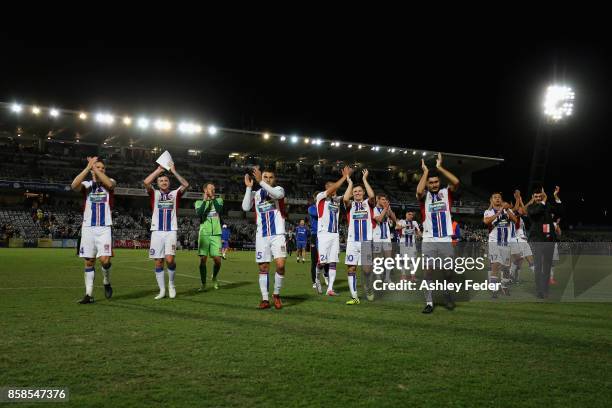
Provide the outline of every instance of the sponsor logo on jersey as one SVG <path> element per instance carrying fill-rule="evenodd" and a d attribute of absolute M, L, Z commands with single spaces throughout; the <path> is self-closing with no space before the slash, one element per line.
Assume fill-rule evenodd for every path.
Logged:
<path fill-rule="evenodd" d="M 429 211 L 433 213 L 443 212 L 447 211 L 447 209 L 446 202 L 442 200 L 438 201 L 437 201 L 429 203 Z"/>

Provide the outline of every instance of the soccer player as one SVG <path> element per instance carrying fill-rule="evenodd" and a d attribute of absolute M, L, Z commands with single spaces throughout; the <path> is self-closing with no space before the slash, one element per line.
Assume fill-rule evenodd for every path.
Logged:
<path fill-rule="evenodd" d="M 390 203 L 386 194 L 378 194 L 376 198 L 376 205 L 373 212 L 375 222 L 373 232 L 373 253 L 383 254 L 387 258 L 392 257 L 392 246 L 391 239 L 392 223 L 397 224 L 397 219 L 390 206 Z M 385 268 L 385 275 L 384 279 L 387 283 L 391 281 L 390 277 L 391 269 Z"/>
<path fill-rule="evenodd" d="M 294 249 L 295 237 L 295 233 L 292 227 L 289 227 L 289 228 L 286 234 L 286 244 L 289 258 L 291 256 Z"/>
<path fill-rule="evenodd" d="M 231 234 L 230 230 L 226 224 L 223 224 L 222 229 L 221 237 L 222 241 L 222 257 L 225 261 L 226 257 L 226 254 L 229 247 L 229 242 Z"/>
<path fill-rule="evenodd" d="M 509 290 L 507 285 L 510 281 L 502 276 L 502 267 L 509 267 L 511 258 L 510 243 L 516 241 L 515 226 L 518 220 L 508 203 L 503 202 L 501 193 L 493 193 L 490 199 L 490 207 L 484 212 L 483 221 L 489 230 L 488 248 L 491 267 L 489 279 L 489 283 L 501 283 L 501 290 L 504 294 L 509 295 Z M 493 290 L 493 298 L 496 298 L 498 291 Z"/>
<path fill-rule="evenodd" d="M 406 254 L 409 258 L 414 258 L 417 256 L 416 245 L 416 238 L 422 235 L 419 225 L 414 219 L 414 211 L 407 211 L 405 214 L 405 219 L 399 220 L 395 228 L 401 232 L 400 241 L 399 245 L 400 249 L 400 256 Z M 416 271 L 410 271 L 409 270 L 412 282 L 416 280 L 415 275 Z M 401 280 L 407 280 L 406 271 L 402 271 Z"/>
<path fill-rule="evenodd" d="M 175 257 L 176 251 L 178 226 L 177 217 L 177 210 L 181 196 L 190 185 L 176 170 L 173 163 L 169 169 L 181 184 L 179 188 L 170 191 L 170 179 L 164 172 L 164 168 L 160 166 L 144 179 L 144 186 L 150 198 L 152 210 L 151 229 L 151 238 L 149 254 L 149 258 L 155 260 L 155 274 L 159 289 L 159 294 L 154 298 L 158 300 L 164 298 L 166 293 L 164 270 L 164 259 L 167 266 L 169 297 L 176 298 L 176 292 L 174 280 L 176 268 Z M 152 184 L 155 179 L 159 189 L 154 189 Z"/>
<path fill-rule="evenodd" d="M 516 236 L 516 242 L 514 242 L 510 245 L 512 260 L 512 264 L 510 268 L 510 275 L 515 283 L 520 283 L 520 270 L 522 265 L 523 259 L 527 260 L 529 267 L 533 274 L 534 270 L 534 265 L 533 254 L 526 235 L 524 218 L 527 216 L 527 211 L 522 199 L 519 189 L 514 191 L 515 204 L 513 211 L 517 217 L 518 220 L 515 226 Z"/>
<path fill-rule="evenodd" d="M 308 238 L 308 229 L 305 225 L 305 221 L 302 219 L 299 224 L 295 229 L 296 244 L 297 250 L 296 255 L 298 264 L 300 261 L 305 264 L 304 254 Z"/>
<path fill-rule="evenodd" d="M 368 300 L 372 301 L 374 297 L 371 282 L 371 272 L 372 242 L 374 223 L 374 214 L 373 210 L 376 202 L 375 194 L 367 180 L 369 170 L 363 169 L 363 185 L 353 185 L 351 178 L 347 176 L 348 186 L 343 197 L 344 204 L 347 211 L 348 231 L 345 264 L 347 265 L 348 280 L 351 298 L 346 304 L 355 305 L 360 303 L 357 290 L 356 268 L 361 265 L 364 276 L 364 286 Z"/>
<path fill-rule="evenodd" d="M 250 175 L 246 173 L 244 179 L 246 190 L 242 205 L 243 211 L 250 211 L 254 205 L 257 225 L 256 242 L 256 259 L 259 271 L 259 282 L 262 299 L 259 305 L 259 309 L 266 309 L 270 308 L 268 283 L 269 279 L 269 265 L 271 261 L 275 260 L 276 268 L 273 297 L 275 309 L 282 309 L 282 302 L 280 296 L 280 291 L 282 287 L 285 273 L 286 250 L 285 231 L 285 193 L 283 188 L 275 185 L 275 173 L 271 170 L 262 171 L 256 167 L 252 169 L 253 177 L 260 187 L 257 191 L 252 191 L 254 182 Z"/>
<path fill-rule="evenodd" d="M 213 258 L 213 289 L 219 289 L 218 276 L 221 266 L 221 237 L 222 231 L 220 220 L 220 216 L 223 211 L 224 201 L 221 197 L 216 197 L 215 186 L 212 182 L 208 182 L 203 185 L 203 196 L 202 200 L 197 200 L 194 205 L 197 214 L 200 219 L 200 223 L 198 245 L 198 254 L 200 258 L 199 273 L 200 271 L 201 285 L 199 291 L 205 291 L 206 287 L 207 271 L 207 260 L 209 256 Z"/>
<path fill-rule="evenodd" d="M 340 245 L 338 225 L 339 226 L 340 205 L 342 197 L 336 195 L 337 191 L 349 177 L 352 171 L 347 165 L 342 169 L 342 177 L 335 182 L 328 181 L 325 185 L 325 191 L 318 193 L 316 197 L 316 205 L 318 217 L 317 224 L 317 228 L 318 270 L 315 284 L 320 286 L 320 281 L 319 277 L 325 267 L 328 267 L 328 283 L 326 292 L 328 296 L 336 296 L 337 294 L 333 288 L 336 276 L 336 270 L 339 259 Z"/>
<path fill-rule="evenodd" d="M 552 214 L 555 221 L 553 224 L 557 238 L 557 239 L 562 235 L 561 226 L 561 217 L 560 219 L 561 211 L 561 205 L 562 203 L 559 197 L 560 187 L 555 185 L 555 189 L 553 193 L 554 198 L 557 212 Z M 559 257 L 558 242 L 555 242 L 553 253 L 552 263 L 550 273 L 549 285 L 556 285 L 557 283 L 554 277 L 554 268 L 559 261 Z"/>
<path fill-rule="evenodd" d="M 85 296 L 77 303 L 84 304 L 94 303 L 93 289 L 95 274 L 95 261 L 98 257 L 103 274 L 103 281 L 106 299 L 111 299 L 113 292 L 110 280 L 112 249 L 112 236 L 111 232 L 112 218 L 112 208 L 114 204 L 114 189 L 117 182 L 107 176 L 104 162 L 96 157 L 87 157 L 88 164 L 82 172 L 77 175 L 71 184 L 72 189 L 84 195 L 83 219 L 79 249 L 79 256 L 85 259 L 85 271 L 84 275 L 85 285 Z M 92 180 L 84 180 L 91 173 Z"/>
<path fill-rule="evenodd" d="M 459 179 L 442 166 L 442 156 L 439 152 L 436 163 L 437 172 L 430 172 L 423 159 L 422 166 L 423 173 L 417 186 L 416 197 L 420 201 L 423 224 L 423 234 L 422 253 L 425 258 L 444 258 L 453 256 L 452 237 L 452 219 L 451 215 L 452 193 L 456 192 L 459 185 Z M 434 309 L 432 291 L 426 289 L 426 305 L 422 312 L 427 314 L 432 313 Z M 454 309 L 455 305 L 450 291 L 444 291 L 445 307 L 450 310 Z M 425 279 L 430 285 L 433 281 L 433 268 L 425 268 Z M 439 174 L 445 177 L 449 183 L 447 187 L 441 188 L 441 184 Z M 452 279 L 451 271 L 444 271 L 447 279 Z"/>

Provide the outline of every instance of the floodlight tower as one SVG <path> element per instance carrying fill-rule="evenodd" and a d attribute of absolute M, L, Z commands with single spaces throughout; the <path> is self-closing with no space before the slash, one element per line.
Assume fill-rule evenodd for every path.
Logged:
<path fill-rule="evenodd" d="M 536 137 L 531 165 L 529 184 L 529 191 L 532 192 L 535 187 L 544 184 L 546 175 L 546 171 L 553 129 L 565 123 L 567 118 L 573 114 L 575 94 L 571 87 L 564 85 L 550 85 L 546 90 L 543 105 L 543 112 L 544 120 L 540 120 Z"/>

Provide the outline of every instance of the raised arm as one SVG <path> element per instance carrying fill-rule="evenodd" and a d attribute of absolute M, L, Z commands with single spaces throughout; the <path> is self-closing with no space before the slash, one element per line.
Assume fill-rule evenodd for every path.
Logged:
<path fill-rule="evenodd" d="M 185 192 L 186 190 L 189 186 L 189 182 L 185 179 L 176 171 L 175 166 L 173 163 L 170 168 L 171 171 L 177 179 L 181 184 L 181 185 L 180 189 L 181 193 Z"/>
<path fill-rule="evenodd" d="M 87 157 L 88 164 L 74 179 L 71 184 L 71 189 L 78 192 L 81 191 L 81 184 L 92 170 L 93 166 L 97 160 L 97 157 Z"/>
<path fill-rule="evenodd" d="M 416 193 L 416 197 L 419 201 L 420 200 L 424 197 L 428 176 L 428 172 L 429 172 L 428 168 L 425 164 L 424 159 L 422 159 L 421 167 L 423 171 L 423 173 L 419 182 L 417 186 Z"/>
<path fill-rule="evenodd" d="M 353 182 L 352 180 L 349 176 L 347 179 L 348 185 L 346 190 L 343 196 L 343 201 L 346 208 L 350 205 L 350 200 L 352 196 Z"/>
<path fill-rule="evenodd" d="M 102 183 L 102 184 L 105 188 L 109 190 L 113 190 L 114 189 L 116 185 L 116 181 L 110 178 L 104 173 L 98 170 L 95 165 L 91 168 L 97 180 Z"/>
<path fill-rule="evenodd" d="M 365 189 L 369 199 L 375 199 L 376 197 L 374 192 L 368 181 L 369 170 L 365 169 L 364 169 L 362 173 L 363 173 L 363 178 L 362 178 Z"/>
<path fill-rule="evenodd" d="M 284 198 L 285 194 L 283 188 L 279 186 L 273 187 L 271 186 L 262 179 L 262 173 L 259 168 L 255 167 L 253 170 L 253 175 L 258 183 L 259 183 L 260 187 L 264 189 L 272 199 L 277 200 Z"/>
<path fill-rule="evenodd" d="M 146 190 L 151 190 L 153 181 L 164 171 L 164 167 L 158 166 L 152 173 L 147 176 L 143 182 L 144 185 Z"/>
<path fill-rule="evenodd" d="M 458 189 L 460 183 L 458 178 L 449 171 L 442 167 L 442 154 L 440 153 L 439 152 L 438 157 L 436 162 L 436 166 L 439 172 L 448 180 L 449 184 L 449 189 L 454 192 Z"/>
<path fill-rule="evenodd" d="M 331 197 L 333 193 L 337 191 L 337 189 L 341 187 L 344 182 L 345 182 L 352 172 L 351 168 L 347 166 L 345 166 L 342 170 L 342 177 L 328 188 L 325 192 L 325 193 L 327 197 Z"/>
<path fill-rule="evenodd" d="M 279 186 L 272 187 L 264 181 L 262 179 L 259 183 L 259 184 L 268 194 L 272 199 L 277 200 L 283 199 L 285 197 L 285 193 L 283 188 Z"/>
<path fill-rule="evenodd" d="M 252 191 L 253 181 L 248 174 L 245 174 L 245 178 L 244 179 L 246 187 L 246 189 L 242 204 L 242 207 L 243 211 L 250 211 L 253 205 L 253 196 Z"/>
<path fill-rule="evenodd" d="M 519 220 L 518 219 L 514 212 L 512 211 L 511 206 L 509 203 L 504 203 L 504 210 L 511 222 L 515 223 Z"/>

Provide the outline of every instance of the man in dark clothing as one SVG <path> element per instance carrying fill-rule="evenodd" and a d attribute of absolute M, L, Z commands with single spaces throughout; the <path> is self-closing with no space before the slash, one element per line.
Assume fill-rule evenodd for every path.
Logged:
<path fill-rule="evenodd" d="M 561 213 L 561 202 L 558 196 L 560 189 L 557 185 L 554 192 L 554 202 L 550 202 L 543 188 L 536 190 L 537 192 L 533 194 L 532 200 L 527 205 L 527 211 L 530 223 L 529 236 L 528 240 L 532 245 L 534 256 L 534 275 L 536 286 L 536 294 L 538 298 L 548 298 L 548 288 L 555 242 L 557 241 L 557 236 L 554 223 L 556 219 L 560 217 Z"/>

